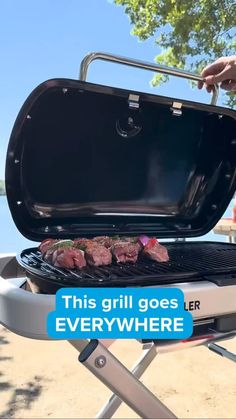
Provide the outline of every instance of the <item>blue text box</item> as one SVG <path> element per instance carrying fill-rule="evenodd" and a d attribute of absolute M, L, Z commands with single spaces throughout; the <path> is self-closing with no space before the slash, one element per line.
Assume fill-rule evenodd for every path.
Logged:
<path fill-rule="evenodd" d="M 68 288 L 60 289 L 56 295 L 56 310 L 48 314 L 47 325 L 47 332 L 50 337 L 54 339 L 166 339 L 186 339 L 192 335 L 193 327 L 193 320 L 191 314 L 184 310 L 184 294 L 179 288 L 153 288 Z"/>

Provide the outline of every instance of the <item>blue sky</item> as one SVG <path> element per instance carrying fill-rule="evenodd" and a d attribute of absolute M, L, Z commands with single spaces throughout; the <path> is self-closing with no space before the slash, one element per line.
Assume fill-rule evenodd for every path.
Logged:
<path fill-rule="evenodd" d="M 101 51 L 153 62 L 155 57 L 160 51 L 153 39 L 140 43 L 137 38 L 130 35 L 131 27 L 123 8 L 115 6 L 112 1 L 104 0 L 0 0 L 0 154 L 0 178 L 4 178 L 5 159 L 6 151 L 12 127 L 18 112 L 24 101 L 32 90 L 43 81 L 52 78 L 77 78 L 81 60 L 88 52 Z M 145 71 L 97 61 L 91 65 L 88 80 L 92 82 L 116 86 L 136 90 L 151 92 L 167 96 L 178 97 L 209 103 L 210 97 L 206 92 L 192 90 L 187 82 L 178 78 L 174 78 L 165 86 L 157 89 L 150 86 L 152 72 Z"/>

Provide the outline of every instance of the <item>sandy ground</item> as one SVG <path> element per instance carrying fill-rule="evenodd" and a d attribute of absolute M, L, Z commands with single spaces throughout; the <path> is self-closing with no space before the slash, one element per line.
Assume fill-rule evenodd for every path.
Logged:
<path fill-rule="evenodd" d="M 76 350 L 66 342 L 52 342 L 36 341 L 20 337 L 0 327 L 0 418 L 90 418 L 94 417 L 110 394 L 109 390 L 102 384 L 84 367 L 78 363 Z M 232 362 L 214 354 L 203 347 L 157 356 L 141 380 L 180 418 L 236 418 L 236 365 Z M 130 368 L 140 355 L 141 346 L 137 341 L 124 341 L 115 342 L 111 348 L 113 353 L 121 359 Z M 124 403 L 116 413 L 115 418 L 138 418 Z M 222 343 L 230 350 L 236 352 L 236 339 Z"/>

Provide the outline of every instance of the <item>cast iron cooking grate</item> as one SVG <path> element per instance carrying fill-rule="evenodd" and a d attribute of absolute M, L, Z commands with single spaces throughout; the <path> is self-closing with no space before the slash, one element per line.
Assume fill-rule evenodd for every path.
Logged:
<path fill-rule="evenodd" d="M 59 284 L 60 287 L 107 286 L 122 286 L 157 285 L 165 283 L 182 282 L 185 280 L 197 280 L 208 275 L 215 275 L 221 273 L 236 273 L 236 245 L 224 243 L 204 242 L 176 242 L 172 243 L 164 243 L 168 250 L 171 260 L 167 263 L 159 263 L 146 259 L 141 259 L 135 264 L 113 264 L 108 266 L 98 267 L 87 267 L 80 270 L 72 270 L 57 268 L 43 261 L 41 257 L 41 253 L 35 248 L 25 249 L 18 258 L 20 265 L 24 267 L 29 277 L 32 276 Z"/>

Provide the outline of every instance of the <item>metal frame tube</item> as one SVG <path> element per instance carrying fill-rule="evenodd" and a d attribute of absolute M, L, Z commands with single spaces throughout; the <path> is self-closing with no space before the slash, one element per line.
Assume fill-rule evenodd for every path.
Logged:
<path fill-rule="evenodd" d="M 138 380 L 146 370 L 156 356 L 157 354 L 156 348 L 154 344 L 152 343 L 148 343 L 143 346 L 143 349 L 142 354 L 140 358 L 131 370 L 131 372 Z M 98 419 L 111 418 L 120 406 L 122 404 L 122 400 L 115 394 L 113 394 L 106 404 L 103 407 L 99 412 L 96 417 Z"/>
<path fill-rule="evenodd" d="M 208 346 L 209 350 L 210 350 L 217 354 L 230 360 L 234 362 L 236 362 L 236 354 L 233 353 L 227 350 L 227 349 L 220 346 L 214 343 L 210 343 Z"/>
<path fill-rule="evenodd" d="M 89 65 L 95 60 L 101 60 L 108 61 L 143 69 L 158 72 L 165 74 L 179 77 L 195 81 L 200 81 L 204 82 L 204 78 L 197 74 L 192 73 L 182 70 L 161 65 L 147 62 L 135 59 L 99 52 L 93 52 L 84 57 L 80 65 L 79 80 L 86 81 L 88 70 Z M 211 102 L 212 105 L 216 105 L 219 93 L 219 88 L 217 84 L 215 84 Z"/>
<path fill-rule="evenodd" d="M 81 353 L 78 360 L 84 365 L 102 382 L 142 418 L 157 419 L 172 419 L 176 417 L 168 408 L 145 387 L 126 367 L 97 340 L 92 340 Z"/>
<path fill-rule="evenodd" d="M 202 335 L 190 337 L 190 338 L 184 341 L 155 341 L 156 349 L 158 354 L 161 354 L 173 352 L 181 350 L 184 350 L 199 346 L 208 346 L 209 344 L 226 340 L 236 338 L 236 330 L 228 332 L 218 332 L 209 329 L 208 335 Z"/>
<path fill-rule="evenodd" d="M 69 343 L 80 353 L 84 350 L 89 343 L 89 340 L 85 339 L 77 339 L 73 340 L 68 340 Z"/>

